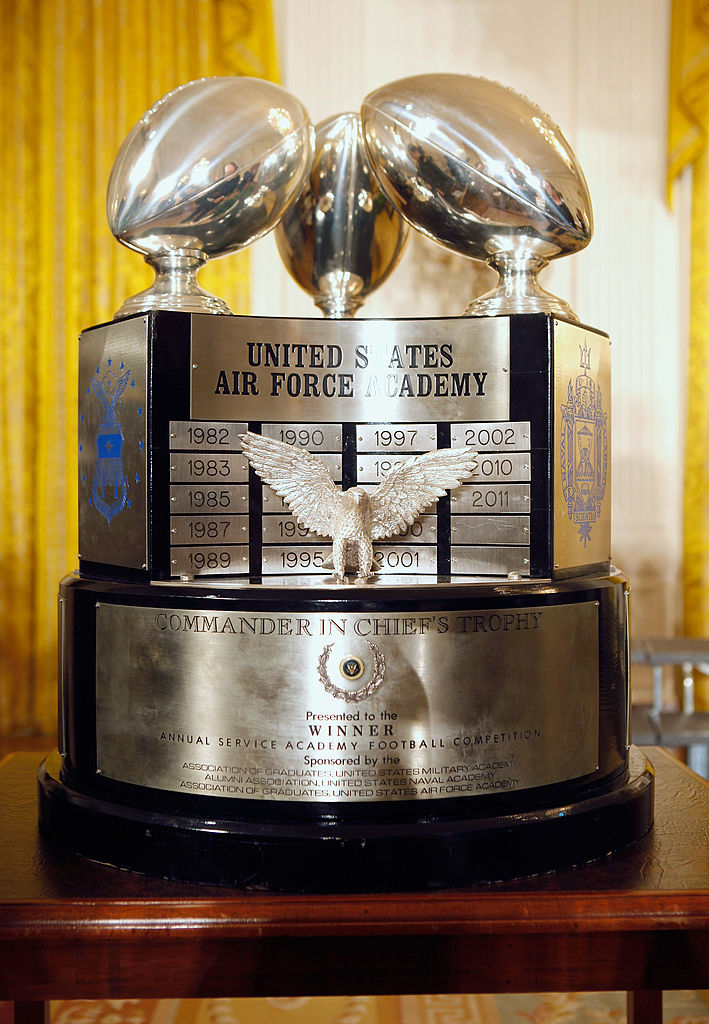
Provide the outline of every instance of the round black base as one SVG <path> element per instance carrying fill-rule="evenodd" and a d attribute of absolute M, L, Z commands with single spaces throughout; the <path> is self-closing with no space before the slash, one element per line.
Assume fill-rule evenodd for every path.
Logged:
<path fill-rule="evenodd" d="M 637 748 L 631 748 L 627 781 L 607 792 L 561 806 L 474 819 L 418 821 L 414 824 L 278 824 L 244 820 L 219 820 L 154 811 L 84 795 L 62 781 L 60 756 L 55 752 L 44 761 L 39 770 L 39 820 L 45 834 L 89 859 L 155 876 L 185 881 L 288 892 L 337 892 L 406 891 L 458 887 L 513 878 L 577 865 L 606 856 L 640 839 L 651 829 L 653 820 L 654 774 L 651 764 Z"/>

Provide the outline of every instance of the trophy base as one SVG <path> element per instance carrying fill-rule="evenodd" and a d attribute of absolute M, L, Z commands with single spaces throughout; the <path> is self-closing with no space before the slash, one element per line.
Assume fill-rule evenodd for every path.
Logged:
<path fill-rule="evenodd" d="M 254 821 L 188 816 L 89 797 L 62 781 L 61 760 L 56 751 L 45 760 L 39 770 L 40 824 L 45 833 L 89 860 L 168 879 L 245 888 L 304 893 L 329 892 L 406 891 L 460 887 L 503 880 L 575 866 L 605 857 L 642 838 L 652 827 L 654 779 L 652 765 L 637 748 L 631 748 L 627 778 L 613 790 L 569 804 L 487 817 L 405 823 L 335 824 L 328 828 L 276 820 Z"/>

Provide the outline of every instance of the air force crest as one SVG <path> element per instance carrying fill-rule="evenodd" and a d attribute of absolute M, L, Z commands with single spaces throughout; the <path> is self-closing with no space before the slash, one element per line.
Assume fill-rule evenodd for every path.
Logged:
<path fill-rule="evenodd" d="M 100 416 L 95 440 L 97 454 L 96 465 L 91 487 L 91 502 L 108 523 L 123 510 L 128 502 L 128 483 L 122 462 L 123 434 L 119 418 L 121 398 L 130 378 L 130 369 L 118 377 L 109 368 L 102 379 L 91 378 L 90 388 L 100 405 Z"/>
<path fill-rule="evenodd" d="M 579 349 L 582 374 L 568 381 L 567 402 L 561 405 L 560 465 L 563 494 L 569 519 L 578 526 L 579 537 L 586 547 L 590 540 L 592 528 L 600 516 L 607 483 L 608 455 L 607 413 L 603 410 L 601 389 L 589 374 L 591 366 L 591 351 L 585 342 Z"/>

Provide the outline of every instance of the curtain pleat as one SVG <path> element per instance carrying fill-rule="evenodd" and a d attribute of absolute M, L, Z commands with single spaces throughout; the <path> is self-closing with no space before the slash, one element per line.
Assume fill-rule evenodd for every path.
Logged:
<path fill-rule="evenodd" d="M 110 235 L 105 216 L 106 185 L 116 150 L 132 126 L 159 97 L 183 82 L 204 76 L 242 74 L 278 80 L 270 0 L 45 0 L 0 0 L 0 247 L 0 719 L 0 734 L 52 732 L 56 717 L 56 595 L 58 581 L 77 565 L 76 394 L 78 336 L 82 328 L 109 320 L 127 296 L 148 286 L 153 276 L 139 255 L 120 246 Z M 211 263 L 199 277 L 204 287 L 222 296 L 235 312 L 248 312 L 248 253 L 242 253 Z"/>

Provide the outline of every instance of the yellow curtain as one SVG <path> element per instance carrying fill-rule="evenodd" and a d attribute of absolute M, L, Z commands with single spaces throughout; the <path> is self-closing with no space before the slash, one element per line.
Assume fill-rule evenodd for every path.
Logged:
<path fill-rule="evenodd" d="M 673 0 L 669 110 L 668 187 L 670 194 L 675 179 L 688 164 L 693 167 L 692 196 L 689 363 L 688 372 L 688 405 L 685 448 L 683 587 L 684 601 L 684 633 L 689 636 L 709 636 L 709 153 L 706 148 L 709 135 L 709 0 Z M 697 681 L 697 709 L 709 709 L 709 679 L 701 676 Z"/>
<path fill-rule="evenodd" d="M 110 235 L 105 218 L 105 189 L 116 150 L 131 127 L 156 99 L 179 84 L 202 76 L 240 74 L 277 79 L 271 0 L 0 0 L 0 461 L 0 734 L 52 733 L 56 717 L 56 596 L 58 580 L 76 566 L 77 538 L 76 459 L 77 337 L 82 328 L 110 319 L 125 297 L 148 285 L 153 276 L 139 255 L 122 248 Z M 248 312 L 248 266 L 245 253 L 213 262 L 200 276 L 201 284 L 223 297 L 235 312 Z"/>

